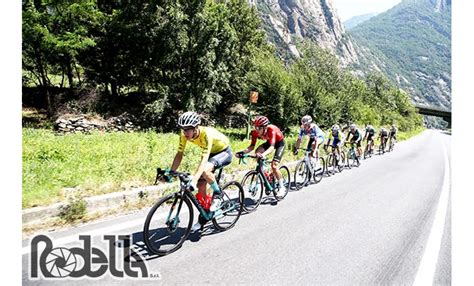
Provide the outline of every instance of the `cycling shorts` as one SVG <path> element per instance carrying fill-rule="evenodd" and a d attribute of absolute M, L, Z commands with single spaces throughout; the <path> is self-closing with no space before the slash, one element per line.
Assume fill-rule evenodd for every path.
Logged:
<path fill-rule="evenodd" d="M 214 154 L 210 154 L 208 161 L 209 162 L 213 164 L 215 170 L 221 168 L 230 164 L 232 160 L 232 152 L 230 146 L 228 147 L 222 151 Z"/>
<path fill-rule="evenodd" d="M 281 162 L 281 161 L 285 147 L 285 144 L 284 139 L 279 142 L 278 142 L 274 145 L 275 151 L 274 156 L 272 161 L 279 162 L 277 163 Z M 271 146 L 269 142 L 267 141 L 259 146 L 258 148 L 262 147 L 265 151 L 266 150 Z"/>
<path fill-rule="evenodd" d="M 342 141 L 338 138 L 334 138 L 332 142 L 331 146 L 335 148 L 338 146 L 342 145 Z"/>

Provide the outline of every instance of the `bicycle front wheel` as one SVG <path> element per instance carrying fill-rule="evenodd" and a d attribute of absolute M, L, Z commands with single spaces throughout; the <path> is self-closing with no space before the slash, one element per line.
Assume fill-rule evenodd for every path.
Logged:
<path fill-rule="evenodd" d="M 257 171 L 250 171 L 243 177 L 241 185 L 242 185 L 244 194 L 243 207 L 246 212 L 251 212 L 255 211 L 260 204 L 262 199 L 264 185 Z"/>
<path fill-rule="evenodd" d="M 283 188 L 280 187 L 278 181 L 275 185 L 277 186 L 272 190 L 274 195 L 277 200 L 283 200 L 286 196 L 291 186 L 291 182 L 290 173 L 289 169 L 285 166 L 282 166 L 278 169 L 281 173 L 283 181 Z"/>
<path fill-rule="evenodd" d="M 301 161 L 297 164 L 294 175 L 294 182 L 296 190 L 298 190 L 300 189 L 308 183 L 309 179 L 308 173 L 308 169 L 306 164 L 303 159 L 302 161 Z"/>
<path fill-rule="evenodd" d="M 149 212 L 144 225 L 143 236 L 145 244 L 152 253 L 159 255 L 167 255 L 177 250 L 182 245 L 189 235 L 193 220 L 193 211 L 191 203 L 187 197 L 177 193 L 167 196 L 158 201 Z"/>
<path fill-rule="evenodd" d="M 221 189 L 222 195 L 222 200 L 220 208 L 214 213 L 214 218 L 212 222 L 217 229 L 223 231 L 227 230 L 233 227 L 238 220 L 240 216 L 243 209 L 244 193 L 243 188 L 240 183 L 235 181 L 231 181 L 223 186 Z"/>

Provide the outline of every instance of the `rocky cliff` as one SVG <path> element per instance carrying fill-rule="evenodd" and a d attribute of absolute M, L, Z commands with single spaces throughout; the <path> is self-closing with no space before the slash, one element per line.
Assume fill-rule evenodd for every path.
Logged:
<path fill-rule="evenodd" d="M 300 53 L 297 47 L 297 43 L 302 39 L 310 39 L 316 42 L 321 47 L 331 50 L 338 56 L 341 61 L 342 67 L 352 63 L 358 63 L 358 58 L 351 39 L 345 33 L 344 28 L 338 16 L 331 0 L 249 0 L 250 4 L 255 5 L 260 13 L 269 41 L 275 45 L 280 56 L 287 59 L 293 57 L 298 57 Z"/>

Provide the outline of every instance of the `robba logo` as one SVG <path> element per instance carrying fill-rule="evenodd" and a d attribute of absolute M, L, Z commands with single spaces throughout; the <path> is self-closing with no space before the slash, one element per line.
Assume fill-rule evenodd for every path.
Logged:
<path fill-rule="evenodd" d="M 91 246 L 91 236 L 87 235 L 80 235 L 79 239 L 83 241 L 83 248 L 76 247 L 72 248 L 59 247 L 53 248 L 52 240 L 47 235 L 38 235 L 31 240 L 30 275 L 31 279 L 48 278 L 54 279 L 67 278 L 82 278 L 84 277 L 97 278 L 109 272 L 113 277 L 122 278 L 126 276 L 132 278 L 158 278 L 158 275 L 153 274 L 149 276 L 146 265 L 140 254 L 130 247 L 130 236 L 126 235 L 104 235 L 104 241 L 108 241 L 108 255 L 101 250 Z M 118 259 L 115 244 L 116 240 L 123 243 L 123 255 L 122 259 Z M 45 243 L 45 248 L 39 253 L 39 243 Z M 119 270 L 117 266 L 123 260 L 123 270 Z"/>

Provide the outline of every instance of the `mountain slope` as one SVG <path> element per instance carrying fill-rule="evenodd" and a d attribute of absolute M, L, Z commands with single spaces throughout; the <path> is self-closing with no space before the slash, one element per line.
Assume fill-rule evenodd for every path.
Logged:
<path fill-rule="evenodd" d="M 264 29 L 270 42 L 274 44 L 280 57 L 287 59 L 300 56 L 297 47 L 297 43 L 302 39 L 309 39 L 315 42 L 320 46 L 330 50 L 337 55 L 343 67 L 349 64 L 358 63 L 358 58 L 350 38 L 346 36 L 344 28 L 338 16 L 331 0 L 303 0 L 299 1 L 289 0 L 249 0 L 250 4 L 255 6 L 259 12 L 261 17 Z"/>
<path fill-rule="evenodd" d="M 365 22 L 353 28 L 349 33 L 358 44 L 359 64 L 354 64 L 353 68 L 365 71 L 369 70 L 381 71 L 410 94 L 415 102 L 446 107 L 451 107 L 451 0 L 406 0 L 388 11 L 372 18 Z"/>
<path fill-rule="evenodd" d="M 369 13 L 371 14 L 367 14 L 355 16 L 343 22 L 344 26 L 347 29 L 345 30 L 349 30 L 362 23 L 379 14 L 377 13 Z"/>

